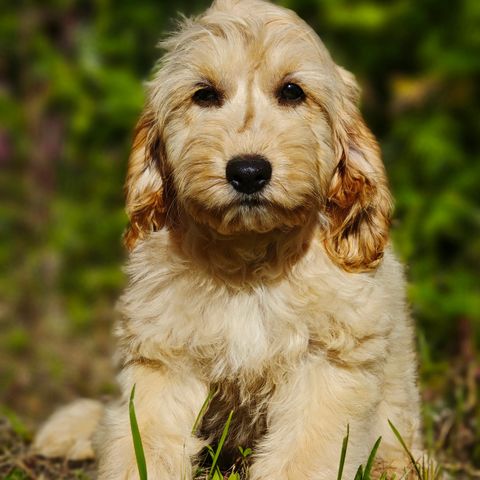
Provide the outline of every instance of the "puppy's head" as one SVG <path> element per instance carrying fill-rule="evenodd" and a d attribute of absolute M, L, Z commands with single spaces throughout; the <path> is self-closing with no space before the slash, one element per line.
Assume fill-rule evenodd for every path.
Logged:
<path fill-rule="evenodd" d="M 131 222 L 126 234 L 126 245 L 131 248 L 148 233 L 175 222 L 176 212 L 185 212 L 188 217 L 225 235 L 286 229 L 303 225 L 317 215 L 323 227 L 322 234 L 326 251 L 335 262 L 351 272 L 373 269 L 380 261 L 387 238 L 391 202 L 384 171 L 376 142 L 363 121 L 357 107 L 358 89 L 352 76 L 334 64 L 320 40 L 312 30 L 292 12 L 260 0 L 217 0 L 203 16 L 193 20 L 185 20 L 180 29 L 164 43 L 166 53 L 150 86 L 146 108 L 136 130 L 127 179 L 127 210 Z"/>

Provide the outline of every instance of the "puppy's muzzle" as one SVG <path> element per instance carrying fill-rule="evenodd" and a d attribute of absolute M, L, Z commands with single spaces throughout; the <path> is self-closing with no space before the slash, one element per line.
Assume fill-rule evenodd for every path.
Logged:
<path fill-rule="evenodd" d="M 267 185 L 271 178 L 272 172 L 272 167 L 269 161 L 261 155 L 242 155 L 232 158 L 228 163 L 226 169 L 226 177 L 228 182 L 233 186 L 236 191 L 246 194 L 251 194 L 259 192 Z"/>

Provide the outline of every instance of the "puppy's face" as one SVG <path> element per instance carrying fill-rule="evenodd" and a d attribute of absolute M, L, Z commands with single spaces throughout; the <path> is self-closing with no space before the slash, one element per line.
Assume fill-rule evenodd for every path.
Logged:
<path fill-rule="evenodd" d="M 138 128 L 127 181 L 127 207 L 132 219 L 130 240 L 143 235 L 145 230 L 161 227 L 168 211 L 174 212 L 178 206 L 196 221 L 227 235 L 284 229 L 302 225 L 314 216 L 323 217 L 331 227 L 343 229 L 352 223 L 350 204 L 364 200 L 363 217 L 372 217 L 373 209 L 363 197 L 366 189 L 377 190 L 364 173 L 372 173 L 381 184 L 382 169 L 375 146 L 355 107 L 356 87 L 351 76 L 336 66 L 314 32 L 292 12 L 258 0 L 219 0 L 206 14 L 195 21 L 187 21 L 178 33 L 165 42 L 167 53 L 150 87 L 150 96 L 146 110 Z"/>
<path fill-rule="evenodd" d="M 232 12 L 215 11 L 202 19 L 196 29 L 188 31 L 166 61 L 173 62 L 160 71 L 152 87 L 160 109 L 168 103 L 170 112 L 166 121 L 158 120 L 164 144 L 167 166 L 172 175 L 178 201 L 192 217 L 224 234 L 253 231 L 260 232 L 302 224 L 323 203 L 335 164 L 332 146 L 332 132 L 322 106 L 324 101 L 319 80 L 324 62 L 316 45 L 305 33 L 303 26 L 292 22 L 292 17 L 283 12 L 270 23 L 248 21 Z"/>

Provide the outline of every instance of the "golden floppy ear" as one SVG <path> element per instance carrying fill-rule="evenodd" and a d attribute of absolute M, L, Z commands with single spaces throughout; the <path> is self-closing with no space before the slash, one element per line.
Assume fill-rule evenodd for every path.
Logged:
<path fill-rule="evenodd" d="M 159 230 L 164 226 L 166 209 L 164 199 L 164 186 L 161 173 L 164 155 L 156 122 L 155 115 L 147 109 L 142 115 L 135 129 L 132 150 L 130 154 L 125 188 L 126 198 L 126 209 L 129 219 L 129 224 L 124 236 L 125 245 L 130 251 L 134 248 L 138 241 L 144 238 L 150 232 Z"/>
<path fill-rule="evenodd" d="M 392 202 L 385 171 L 377 142 L 363 120 L 356 105 L 358 98 L 358 87 L 352 75 L 340 68 L 338 68 L 347 92 L 342 105 L 337 112 L 338 117 L 334 123 L 335 148 L 337 157 L 337 166 L 330 185 L 327 203 L 327 215 L 329 219 L 329 226 L 324 241 L 327 252 L 334 262 L 346 270 L 352 272 L 368 271 L 377 267 L 382 258 L 387 243 L 392 209 Z"/>

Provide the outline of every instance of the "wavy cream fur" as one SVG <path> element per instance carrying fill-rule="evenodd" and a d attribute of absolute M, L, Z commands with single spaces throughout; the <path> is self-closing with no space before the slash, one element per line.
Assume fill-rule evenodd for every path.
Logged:
<path fill-rule="evenodd" d="M 164 44 L 166 52 L 149 87 L 147 105 L 136 130 L 126 186 L 129 223 L 125 241 L 132 251 L 127 269 L 130 283 L 120 303 L 121 318 L 116 327 L 122 398 L 107 409 L 96 436 L 100 480 L 138 479 L 127 411 L 129 393 L 136 384 L 136 409 L 151 479 L 169 480 L 190 479 L 197 455 L 206 442 L 218 438 L 230 410 L 235 409 L 226 452 L 249 446 L 254 449 L 250 480 L 330 480 L 336 477 L 342 438 L 350 425 L 350 437 L 344 477 L 351 480 L 379 436 L 383 436 L 377 468 L 400 474 L 409 462 L 387 425 L 390 418 L 415 454 L 421 454 L 418 396 L 412 326 L 405 300 L 405 282 L 401 268 L 387 244 L 391 201 L 379 148 L 357 109 L 358 89 L 352 75 L 335 65 L 314 31 L 290 11 L 259 0 L 218 0 L 202 17 L 186 20 Z M 225 164 L 231 157 L 247 153 L 261 154 L 272 162 L 273 174 L 256 207 L 246 206 L 225 178 Z M 295 106 L 279 105 L 276 91 L 287 81 L 298 83 L 305 90 L 307 101 Z M 191 101 L 193 95 L 205 83 L 222 92 L 222 106 L 202 108 Z M 217 392 L 196 436 L 190 432 L 204 399 L 212 389 Z"/>

